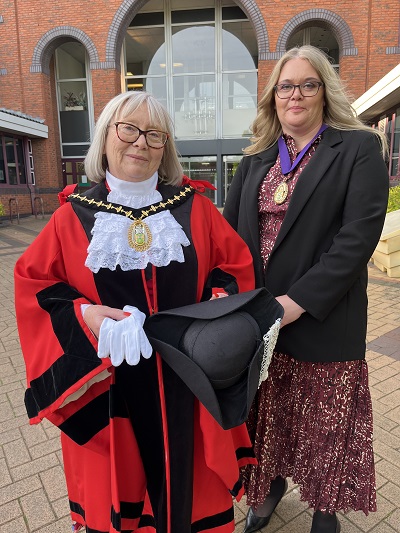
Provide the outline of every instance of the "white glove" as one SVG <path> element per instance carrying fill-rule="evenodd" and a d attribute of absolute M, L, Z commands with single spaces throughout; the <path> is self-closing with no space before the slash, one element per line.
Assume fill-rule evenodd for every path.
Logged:
<path fill-rule="evenodd" d="M 128 317 L 120 321 L 116 321 L 110 318 L 105 318 L 100 327 L 98 343 L 98 356 L 101 358 L 110 357 L 113 366 L 119 366 L 125 358 L 129 365 L 135 365 L 139 363 L 140 357 L 140 353 L 146 359 L 151 357 L 153 351 L 151 346 L 143 329 L 145 314 L 139 311 L 136 307 L 130 306 L 124 306 L 123 311 L 131 313 Z"/>

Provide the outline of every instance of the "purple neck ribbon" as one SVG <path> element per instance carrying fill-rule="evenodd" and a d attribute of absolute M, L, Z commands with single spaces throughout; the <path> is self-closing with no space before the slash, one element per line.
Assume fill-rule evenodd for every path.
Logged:
<path fill-rule="evenodd" d="M 321 128 L 308 144 L 303 148 L 292 163 L 291 162 L 289 152 L 286 144 L 282 135 L 278 138 L 278 144 L 282 174 L 285 175 L 289 173 L 296 167 L 317 137 L 328 127 L 326 124 L 322 124 Z"/>

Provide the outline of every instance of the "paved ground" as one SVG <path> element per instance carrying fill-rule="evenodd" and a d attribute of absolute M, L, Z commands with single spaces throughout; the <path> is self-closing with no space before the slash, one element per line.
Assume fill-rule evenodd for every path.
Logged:
<path fill-rule="evenodd" d="M 0 470 L 0 529 L 2 533 L 67 533 L 71 530 L 58 434 L 58 429 L 45 422 L 38 426 L 29 426 L 23 403 L 25 383 L 24 365 L 20 350 L 15 322 L 13 295 L 13 268 L 16 260 L 26 247 L 36 236 L 48 219 L 30 217 L 21 220 L 20 225 L 6 221 L 0 224 Z M 378 492 L 378 512 L 366 517 L 362 514 L 352 512 L 340 516 L 343 533 L 358 533 L 362 532 L 385 533 L 400 532 L 400 279 L 391 279 L 371 265 L 370 269 L 369 302 L 368 358 L 375 422 L 374 444 L 375 448 Z M 292 484 L 264 533 L 310 533 L 311 513 L 305 504 L 300 502 L 297 487 Z M 242 532 L 246 509 L 244 500 L 236 508 L 237 533 Z"/>

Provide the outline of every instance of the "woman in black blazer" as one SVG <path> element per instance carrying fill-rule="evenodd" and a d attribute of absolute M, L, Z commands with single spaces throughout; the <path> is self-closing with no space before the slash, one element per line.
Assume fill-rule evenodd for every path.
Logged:
<path fill-rule="evenodd" d="M 380 132 L 364 125 L 355 117 L 339 78 L 324 54 L 314 47 L 305 46 L 287 51 L 276 65 L 259 104 L 259 111 L 253 125 L 252 145 L 247 148 L 231 185 L 224 210 L 224 216 L 247 243 L 253 255 L 257 286 L 265 286 L 285 308 L 282 327 L 267 379 L 260 387 L 249 417 L 248 424 L 258 462 L 258 466 L 248 466 L 244 473 L 249 508 L 244 533 L 251 533 L 267 525 L 274 510 L 287 489 L 287 476 L 300 486 L 301 496 L 314 510 L 311 533 L 336 533 L 341 530 L 335 511 L 348 509 L 361 510 L 366 514 L 376 510 L 375 478 L 372 443 L 372 410 L 365 357 L 367 314 L 367 264 L 380 236 L 387 206 L 388 174 L 382 155 L 386 148 L 385 138 Z"/>

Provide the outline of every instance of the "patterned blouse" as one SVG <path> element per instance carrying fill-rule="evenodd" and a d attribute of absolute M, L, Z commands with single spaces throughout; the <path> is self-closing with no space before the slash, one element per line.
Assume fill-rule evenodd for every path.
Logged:
<path fill-rule="evenodd" d="M 290 199 L 298 179 L 300 175 L 312 156 L 321 140 L 320 134 L 311 145 L 295 169 L 285 176 L 282 173 L 280 161 L 280 156 L 278 155 L 276 162 L 270 170 L 261 184 L 259 191 L 258 203 L 259 217 L 260 249 L 264 267 L 265 268 L 289 205 Z M 273 196 L 276 189 L 282 181 L 286 181 L 289 189 L 287 198 L 282 204 L 278 205 L 274 202 Z M 292 164 L 298 154 L 294 140 L 290 135 L 282 134 L 287 146 L 291 162 Z"/>

